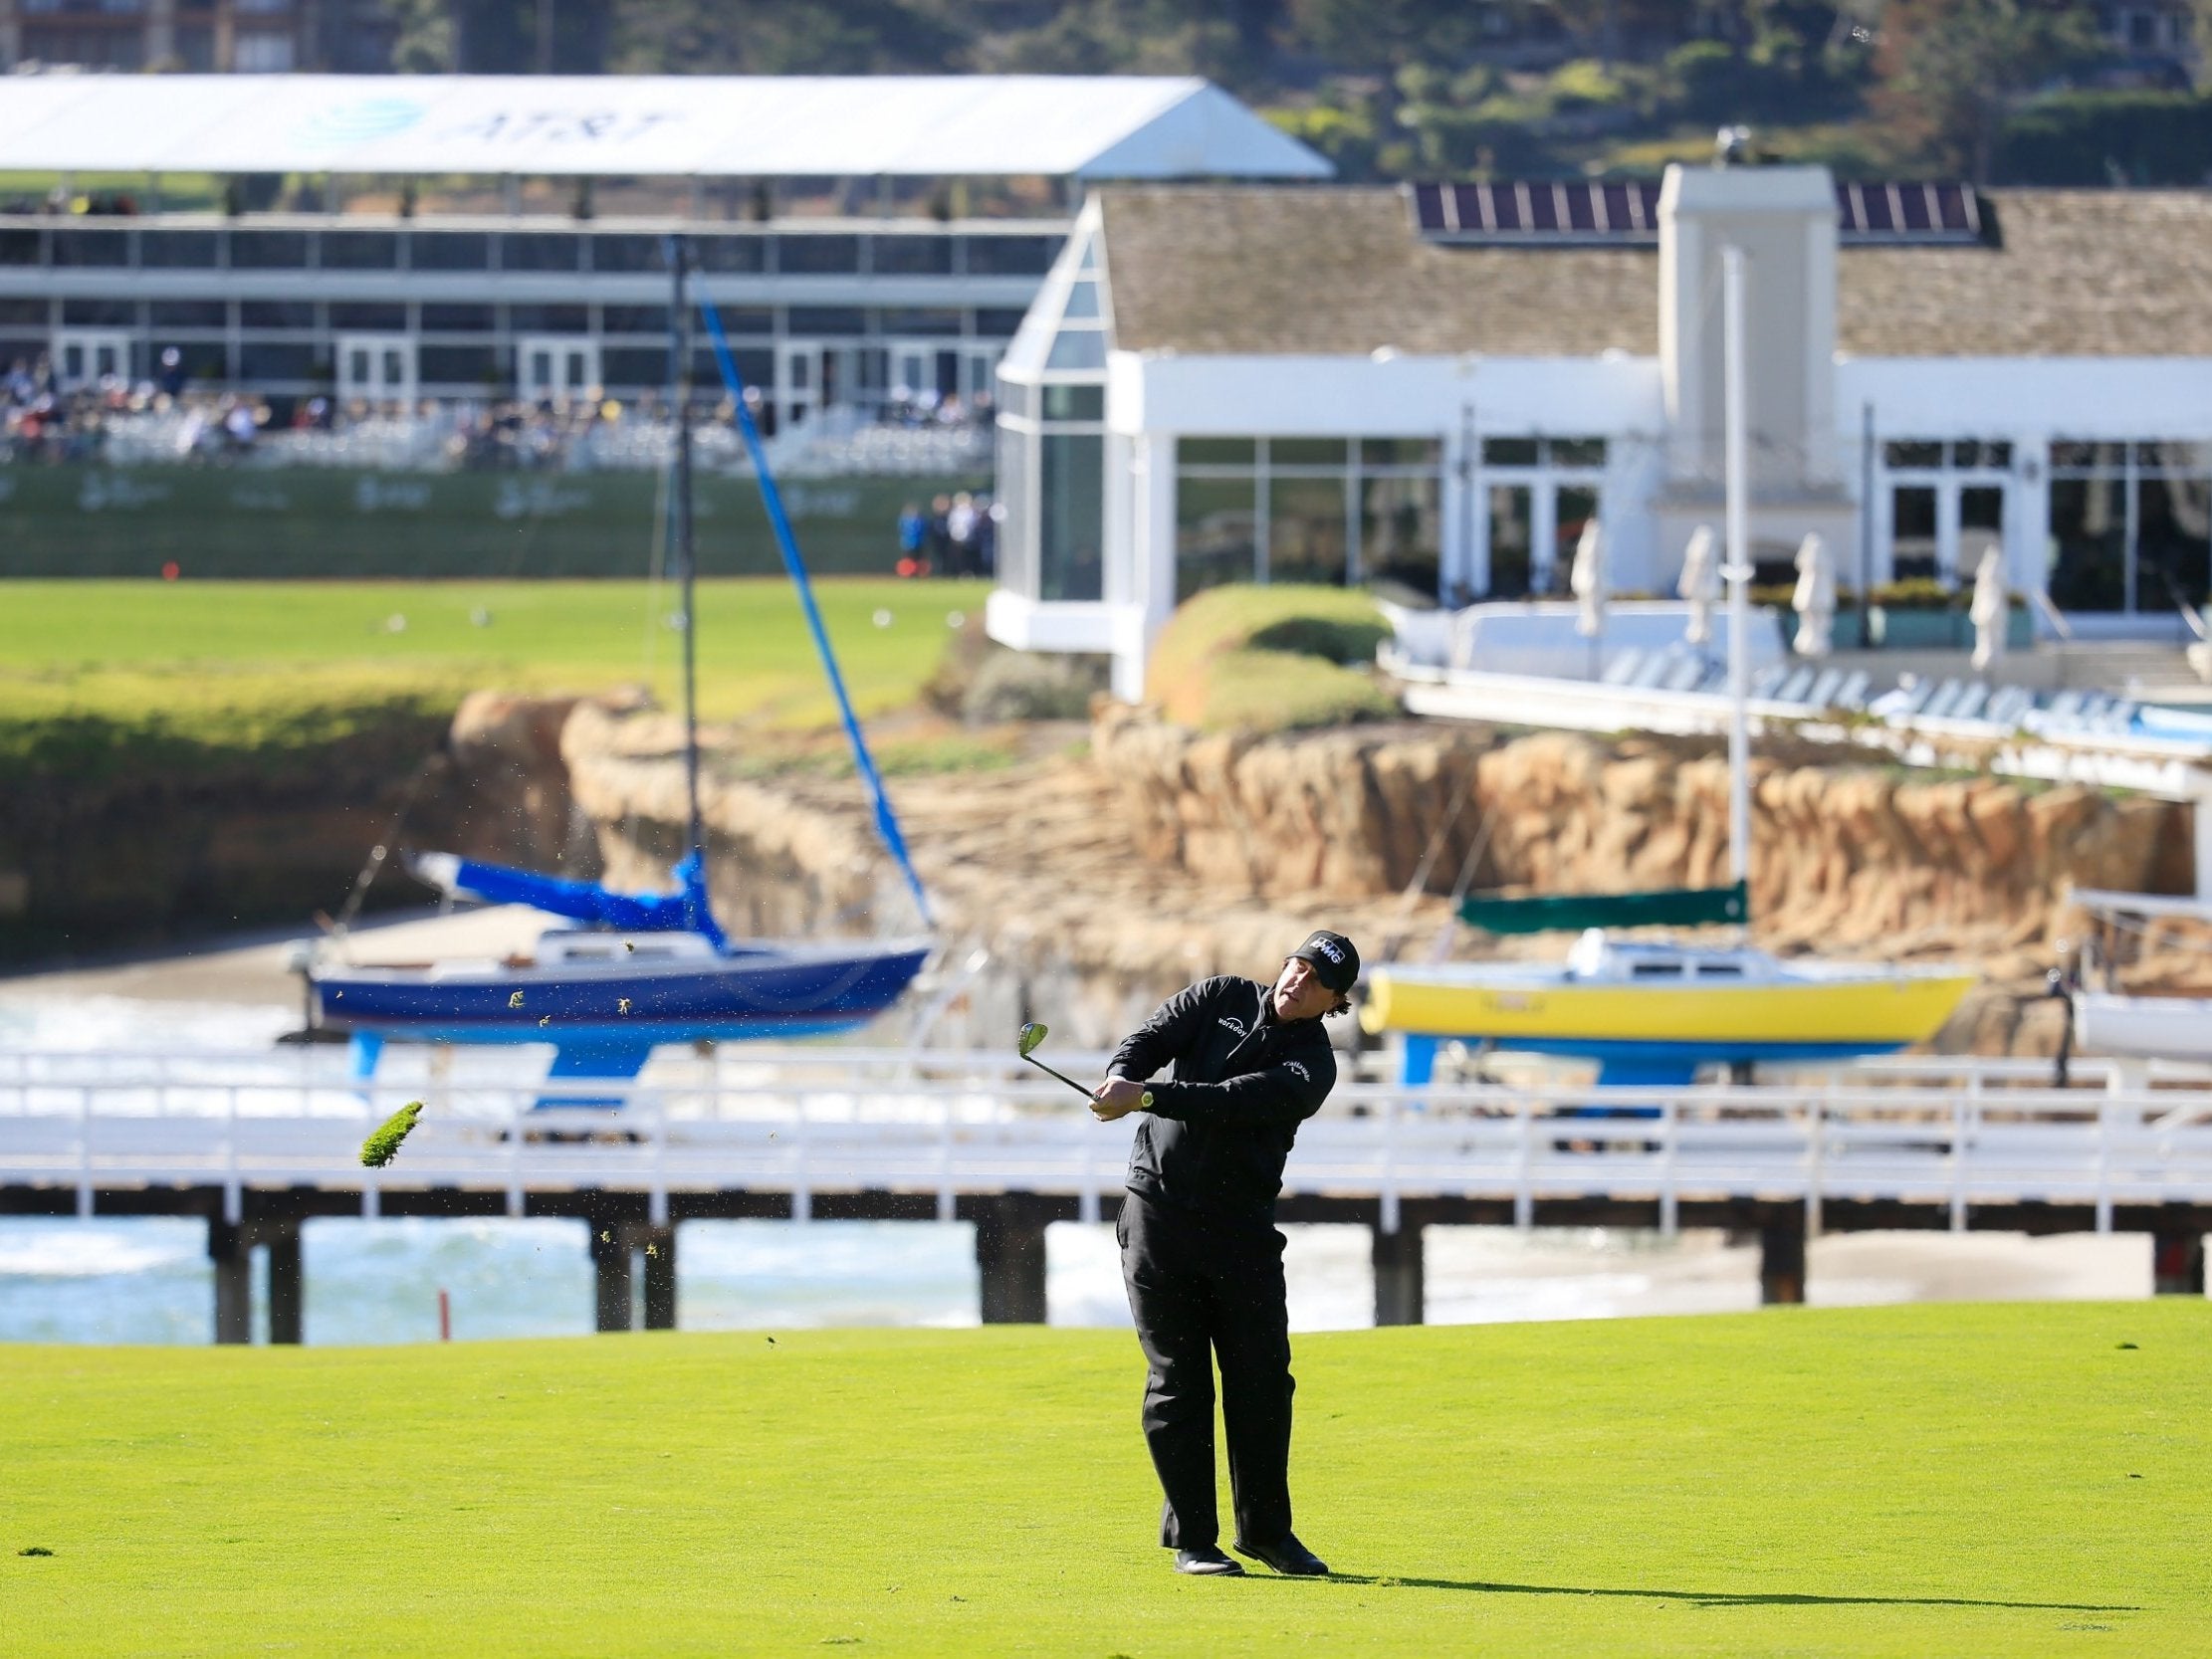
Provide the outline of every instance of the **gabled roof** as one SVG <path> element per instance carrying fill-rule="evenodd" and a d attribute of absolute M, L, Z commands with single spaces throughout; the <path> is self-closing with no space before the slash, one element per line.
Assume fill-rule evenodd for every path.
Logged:
<path fill-rule="evenodd" d="M 689 176 L 941 176 L 1033 175 L 1144 179 L 1188 177 L 1327 178 L 1330 164 L 1201 78 L 991 76 L 965 77 L 732 77 L 206 76 L 73 75 L 6 78 L 0 171 L 105 171 Z"/>
<path fill-rule="evenodd" d="M 1118 347 L 1229 354 L 1364 354 L 1386 345 L 1408 353 L 1591 357 L 1613 348 L 1643 357 L 1658 355 L 1659 256 L 1653 247 L 1437 247 L 1417 236 L 1396 188 L 1113 187 L 1100 193 Z M 1996 224 L 1990 246 L 1842 249 L 1839 255 L 1838 350 L 1862 357 L 2212 356 L 2212 192 L 2002 190 L 1983 193 Z"/>

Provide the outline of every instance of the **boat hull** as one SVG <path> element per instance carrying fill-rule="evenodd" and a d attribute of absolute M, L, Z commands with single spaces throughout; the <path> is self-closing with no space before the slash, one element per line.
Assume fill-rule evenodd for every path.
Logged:
<path fill-rule="evenodd" d="M 1892 1050 L 1925 1040 L 1937 1032 L 1974 980 L 1972 975 L 1913 975 L 1822 978 L 1753 984 L 1678 985 L 1589 984 L 1530 976 L 1487 983 L 1386 970 L 1371 975 L 1362 1022 L 1370 1029 L 1485 1041 L 1502 1048 L 1594 1058 L 1661 1057 L 1730 1060 L 1837 1057 Z"/>
<path fill-rule="evenodd" d="M 930 955 L 930 944 L 837 950 L 808 947 L 785 952 L 763 950 L 642 970 L 619 963 L 473 970 L 326 968 L 312 976 L 321 1023 L 390 1039 L 461 1043 L 553 1043 L 568 1045 L 637 1045 L 712 1039 L 788 1038 L 848 1030 L 879 1015 L 902 994 Z"/>
<path fill-rule="evenodd" d="M 2099 1052 L 2129 1057 L 2212 1061 L 2212 999 L 2176 997 L 2139 997 L 2082 990 L 2074 995 L 2075 1032 L 2083 1047 Z"/>

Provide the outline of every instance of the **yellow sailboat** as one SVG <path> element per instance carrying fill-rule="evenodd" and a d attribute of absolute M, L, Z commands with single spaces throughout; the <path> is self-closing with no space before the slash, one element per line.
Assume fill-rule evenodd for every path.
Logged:
<path fill-rule="evenodd" d="M 1426 1082 L 1439 1040 L 1480 1041 L 1498 1048 L 1599 1061 L 1605 1082 L 1686 1083 L 1703 1064 L 1840 1059 L 1900 1048 L 1933 1036 L 1976 980 L 1971 971 L 1855 963 L 1785 962 L 1757 948 L 1621 940 L 1594 927 L 1583 933 L 1562 964 L 1468 962 L 1380 966 L 1369 973 L 1360 1018 L 1369 1032 L 1405 1034 L 1407 1082 Z"/>

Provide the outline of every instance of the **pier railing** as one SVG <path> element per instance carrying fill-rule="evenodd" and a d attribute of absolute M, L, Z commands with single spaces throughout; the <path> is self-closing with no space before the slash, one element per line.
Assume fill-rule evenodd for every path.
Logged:
<path fill-rule="evenodd" d="M 708 1193 L 780 1194 L 792 1219 L 807 1219 L 820 1193 L 875 1192 L 927 1199 L 949 1220 L 964 1195 L 1021 1193 L 1069 1197 L 1084 1220 L 1119 1193 L 1135 1120 L 1100 1126 L 1071 1094 L 1006 1057 L 802 1050 L 748 1052 L 741 1063 L 700 1067 L 698 1077 L 626 1089 L 620 1110 L 548 1104 L 550 1085 L 490 1066 L 368 1082 L 347 1077 L 332 1056 L 137 1057 L 0 1054 L 0 1189 L 68 1191 L 75 1214 L 95 1214 L 115 1192 L 161 1189 L 220 1191 L 222 1218 L 238 1222 L 252 1193 L 316 1191 L 376 1214 L 392 1193 L 461 1192 L 520 1216 L 536 1193 L 625 1193 L 655 1226 L 694 1212 Z M 1521 1226 L 1576 1200 L 1646 1207 L 1661 1232 L 1683 1225 L 1684 1206 L 1727 1202 L 1801 1205 L 1811 1232 L 1837 1203 L 1913 1206 L 1963 1230 L 1975 1209 L 2064 1206 L 2105 1231 L 2119 1208 L 2212 1204 L 2212 1085 L 2091 1063 L 2075 1073 L 2094 1087 L 2050 1088 L 2047 1067 L 1931 1062 L 1755 1087 L 1614 1088 L 1563 1084 L 1340 1085 L 1323 1114 L 1302 1127 L 1284 1178 L 1287 1200 L 1366 1200 L 1384 1231 L 1397 1231 L 1404 1205 L 1477 1205 Z M 370 1128 L 411 1098 L 428 1108 L 395 1163 L 364 1169 L 357 1150 Z"/>

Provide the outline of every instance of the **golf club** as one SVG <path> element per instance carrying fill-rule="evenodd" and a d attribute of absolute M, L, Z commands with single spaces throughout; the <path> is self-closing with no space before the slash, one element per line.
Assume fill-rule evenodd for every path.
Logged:
<path fill-rule="evenodd" d="M 1029 1022 L 1021 1026 L 1017 1040 L 1017 1052 L 1019 1057 L 1075 1090 L 1089 1101 L 1095 1098 L 1090 1090 L 1033 1057 L 1033 1052 L 1048 1035 L 1048 1027 L 1041 1023 Z M 1153 1104 L 1152 1094 L 1148 1089 L 1143 1095 L 1141 1106 L 1148 1110 Z"/>

